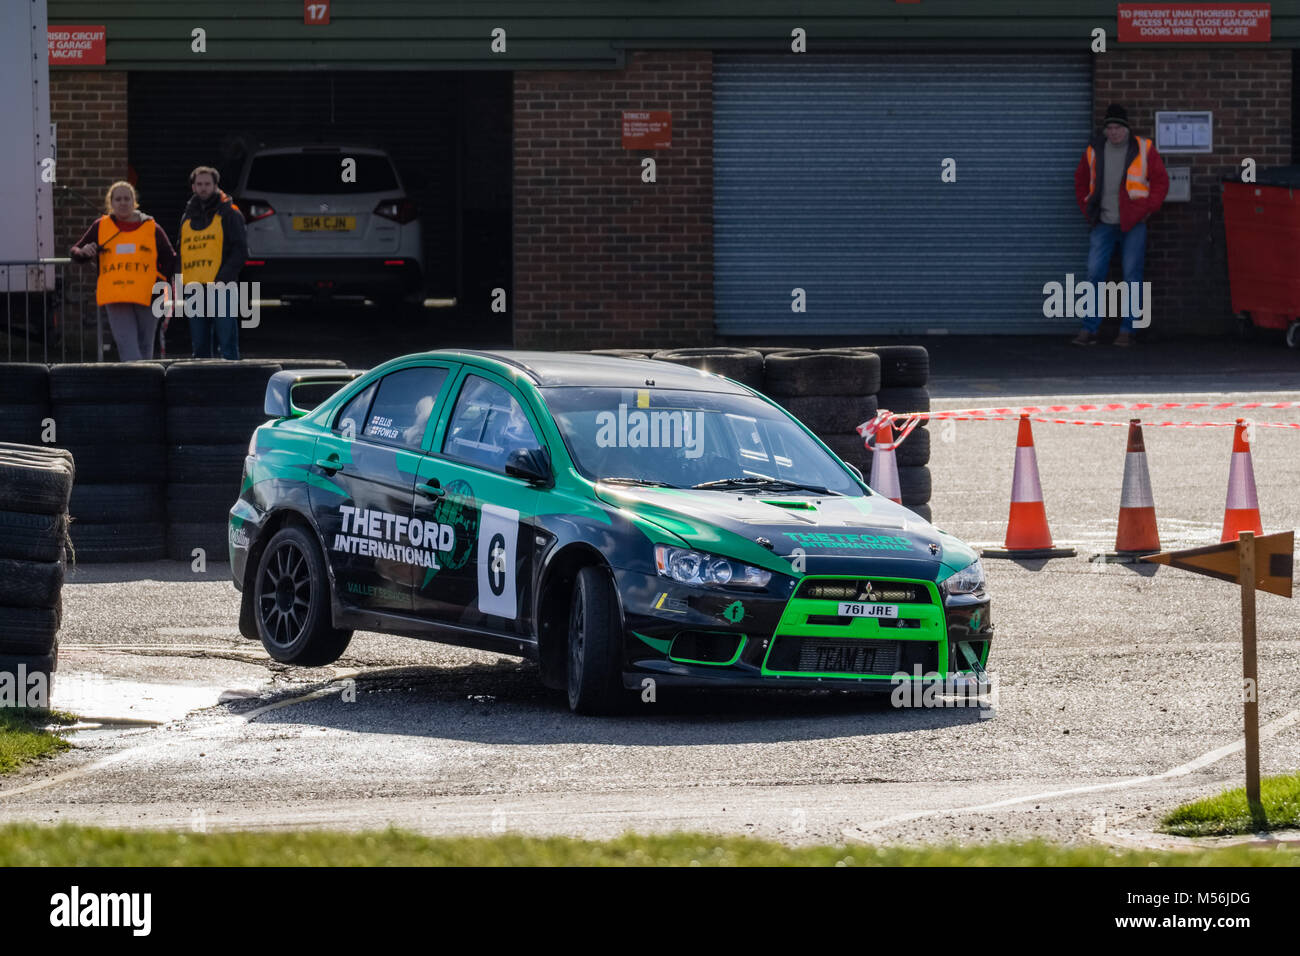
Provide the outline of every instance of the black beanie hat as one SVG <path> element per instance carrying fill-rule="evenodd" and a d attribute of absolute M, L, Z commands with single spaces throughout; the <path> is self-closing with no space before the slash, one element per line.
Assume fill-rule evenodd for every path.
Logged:
<path fill-rule="evenodd" d="M 1128 117 L 1126 109 L 1122 105 L 1116 104 L 1112 104 L 1108 106 L 1103 123 L 1103 130 L 1109 123 L 1118 123 L 1129 129 Z"/>

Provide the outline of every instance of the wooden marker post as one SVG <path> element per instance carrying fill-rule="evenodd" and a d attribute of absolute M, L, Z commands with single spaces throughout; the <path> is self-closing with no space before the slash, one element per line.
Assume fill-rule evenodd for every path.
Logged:
<path fill-rule="evenodd" d="M 1255 590 L 1263 590 L 1289 598 L 1292 594 L 1294 535 L 1292 531 L 1257 537 L 1250 531 L 1242 531 L 1236 540 L 1206 547 L 1146 556 L 1142 560 L 1163 564 L 1239 584 L 1241 589 L 1242 623 L 1244 723 L 1246 778 L 1246 795 L 1255 821 L 1262 826 L 1266 824 L 1260 799 L 1258 693 Z"/>

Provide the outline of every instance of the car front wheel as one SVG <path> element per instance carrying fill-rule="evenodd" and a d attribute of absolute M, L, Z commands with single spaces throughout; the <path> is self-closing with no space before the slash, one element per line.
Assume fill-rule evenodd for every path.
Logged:
<path fill-rule="evenodd" d="M 321 666 L 334 662 L 344 653 L 351 639 L 352 632 L 331 627 L 329 584 L 324 561 L 313 537 L 300 527 L 286 527 L 275 533 L 262 555 L 258 565 L 254 598 L 258 633 L 267 652 L 275 661 L 302 666 Z"/>
<path fill-rule="evenodd" d="M 579 571 L 574 587 L 569 619 L 567 685 L 570 708 L 580 714 L 603 714 L 617 712 L 626 697 L 622 687 L 622 622 L 610 575 L 604 568 L 592 566 Z"/>

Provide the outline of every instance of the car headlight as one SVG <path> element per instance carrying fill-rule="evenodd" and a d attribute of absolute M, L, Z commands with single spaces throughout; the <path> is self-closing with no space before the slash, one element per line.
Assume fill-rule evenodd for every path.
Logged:
<path fill-rule="evenodd" d="M 724 557 L 682 548 L 676 548 L 661 544 L 655 546 L 655 560 L 658 573 L 684 584 L 699 585 L 763 587 L 770 581 L 771 572 L 755 567 L 734 562 Z"/>
<path fill-rule="evenodd" d="M 942 582 L 943 587 L 949 594 L 964 594 L 971 593 L 981 590 L 985 585 L 985 577 L 980 560 L 977 558 L 974 562 L 949 577 Z"/>

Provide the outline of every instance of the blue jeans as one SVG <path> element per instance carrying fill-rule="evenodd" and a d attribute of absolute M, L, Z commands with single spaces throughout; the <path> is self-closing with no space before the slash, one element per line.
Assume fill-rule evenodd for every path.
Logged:
<path fill-rule="evenodd" d="M 1145 222 L 1137 224 L 1125 234 L 1119 224 L 1098 223 L 1091 231 L 1088 264 L 1088 282 L 1094 285 L 1106 281 L 1116 242 L 1121 244 L 1123 280 L 1130 285 L 1129 308 L 1122 317 L 1121 331 L 1128 334 L 1132 329 L 1134 314 L 1142 311 L 1141 297 L 1147 228 Z M 1083 328 L 1094 335 L 1098 331 L 1101 321 L 1101 305 L 1099 301 L 1093 316 L 1082 318 Z"/>
<path fill-rule="evenodd" d="M 213 358 L 215 340 L 222 358 L 230 360 L 238 360 L 238 334 L 240 315 L 237 307 L 233 303 L 223 302 L 218 305 L 216 316 L 196 315 L 188 317 L 192 343 L 193 358 Z"/>

